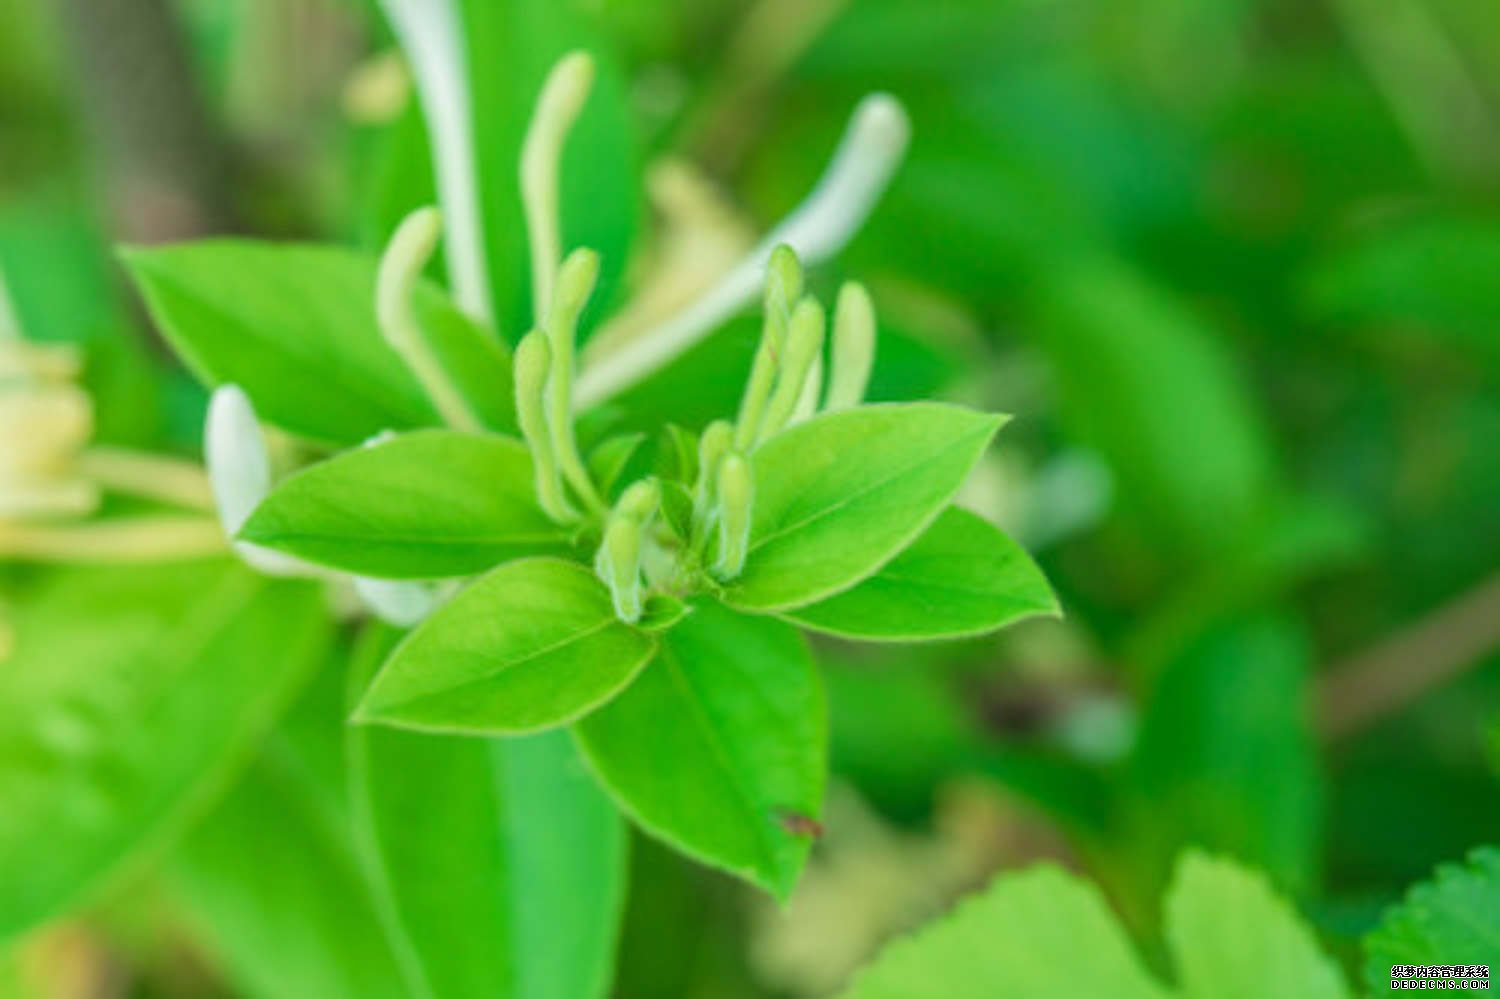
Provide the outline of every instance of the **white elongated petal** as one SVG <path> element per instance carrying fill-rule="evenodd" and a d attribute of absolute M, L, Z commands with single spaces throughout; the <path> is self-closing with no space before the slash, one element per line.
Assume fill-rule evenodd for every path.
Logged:
<path fill-rule="evenodd" d="M 468 60 L 459 25 L 459 16 L 455 0 L 381 0 L 382 7 L 414 73 L 418 95 L 430 133 L 434 172 L 447 230 L 446 254 L 451 289 L 460 307 L 478 319 L 489 319 L 490 300 L 481 226 L 472 121 L 472 101 L 468 83 Z"/>
<path fill-rule="evenodd" d="M 270 464 L 264 440 L 252 404 L 242 389 L 235 385 L 224 385 L 215 390 L 210 400 L 205 431 L 205 458 L 216 509 L 227 536 L 233 538 L 268 493 L 271 485 Z"/>
<path fill-rule="evenodd" d="M 828 167 L 808 197 L 719 282 L 670 319 L 583 372 L 576 386 L 575 403 L 581 409 L 600 403 L 671 361 L 731 317 L 759 292 L 772 251 L 780 244 L 789 244 L 806 265 L 814 265 L 840 250 L 864 222 L 902 159 L 910 136 L 909 120 L 901 104 L 889 94 L 874 94 L 862 99 Z"/>
<path fill-rule="evenodd" d="M 252 404 L 242 389 L 235 385 L 224 385 L 215 390 L 210 400 L 205 430 L 205 458 L 215 507 L 226 537 L 233 542 L 234 551 L 249 566 L 268 576 L 332 578 L 335 574 L 291 556 L 254 544 L 234 540 L 242 526 L 271 490 L 271 476 L 269 455 Z"/>
<path fill-rule="evenodd" d="M 354 576 L 353 583 L 355 591 L 364 604 L 381 620 L 394 626 L 406 628 L 414 626 L 430 614 L 440 601 L 440 594 L 437 589 L 421 583 Z"/>

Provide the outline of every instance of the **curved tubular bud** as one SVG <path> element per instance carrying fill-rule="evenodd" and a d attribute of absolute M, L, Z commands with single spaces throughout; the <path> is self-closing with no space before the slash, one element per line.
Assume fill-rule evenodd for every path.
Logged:
<path fill-rule="evenodd" d="M 757 440 L 762 441 L 772 436 L 785 426 L 803 395 L 815 360 L 821 352 L 824 339 L 825 314 L 821 305 L 809 296 L 802 299 L 793 314 L 780 373 L 775 390 L 766 411 L 765 419 L 757 435 Z"/>
<path fill-rule="evenodd" d="M 721 580 L 732 580 L 742 572 L 747 554 L 753 502 L 753 482 L 749 466 L 743 455 L 732 451 L 722 460 L 718 474 L 719 526 L 719 549 L 714 571 Z"/>
<path fill-rule="evenodd" d="M 717 420 L 707 426 L 700 437 L 698 451 L 698 472 L 694 488 L 695 498 L 705 505 L 711 502 L 716 485 L 716 480 L 719 463 L 733 445 L 734 426 L 725 420 Z"/>
<path fill-rule="evenodd" d="M 836 306 L 831 354 L 831 368 L 825 409 L 829 411 L 851 408 L 863 401 L 874 362 L 877 330 L 873 305 L 867 290 L 858 282 L 847 282 L 840 289 Z"/>
<path fill-rule="evenodd" d="M 551 373 L 549 381 L 549 425 L 555 454 L 562 474 L 586 504 L 597 512 L 604 512 L 605 504 L 588 474 L 578 451 L 573 427 L 571 398 L 577 321 L 595 286 L 599 268 L 599 254 L 581 247 L 569 255 L 559 272 L 546 329 L 551 348 Z"/>
<path fill-rule="evenodd" d="M 535 475 L 535 488 L 539 504 L 545 513 L 556 522 L 565 523 L 576 519 L 576 514 L 567 501 L 563 491 L 549 430 L 545 402 L 551 362 L 551 350 L 546 336 L 540 331 L 531 331 L 517 346 L 513 359 L 513 366 L 518 424 L 531 452 Z"/>
<path fill-rule="evenodd" d="M 386 342 L 402 359 L 418 380 L 444 422 L 454 429 L 476 432 L 482 428 L 469 406 L 433 353 L 413 310 L 412 301 L 421 272 L 435 250 L 441 230 L 441 214 L 431 206 L 415 210 L 403 220 L 390 240 L 381 258 L 377 280 L 375 309 L 378 325 Z"/>
<path fill-rule="evenodd" d="M 419 623 L 433 611 L 440 601 L 440 593 L 438 589 L 415 582 L 357 577 L 353 580 L 354 589 L 361 601 L 381 620 L 396 627 L 409 628 Z"/>
<path fill-rule="evenodd" d="M 802 392 L 795 405 L 791 416 L 788 421 L 788 426 L 796 425 L 810 418 L 818 412 L 819 404 L 823 397 L 825 377 L 822 352 L 814 355 L 812 364 L 805 380 Z"/>
<path fill-rule="evenodd" d="M 640 525 L 644 526 L 654 515 L 660 504 L 661 495 L 660 486 L 654 478 L 647 478 L 634 483 L 623 492 L 615 507 L 615 515 L 625 517 Z"/>
<path fill-rule="evenodd" d="M 763 318 L 762 333 L 738 412 L 733 443 L 736 449 L 746 450 L 755 442 L 766 404 L 775 382 L 778 360 L 784 348 L 791 310 L 801 293 L 803 273 L 795 252 L 788 246 L 783 244 L 775 247 L 768 262 L 763 301 Z"/>
<path fill-rule="evenodd" d="M 752 298 L 774 247 L 785 242 L 795 249 L 806 265 L 814 265 L 839 251 L 867 217 L 900 162 L 909 139 L 909 120 L 900 103 L 888 94 L 872 94 L 860 102 L 830 164 L 810 195 L 729 274 L 671 319 L 583 372 L 577 387 L 577 403 L 582 408 L 594 406 L 659 369 L 720 326 Z"/>
<path fill-rule="evenodd" d="M 271 486 L 270 461 L 253 406 L 241 388 L 231 384 L 218 387 L 211 397 L 205 425 L 205 458 L 210 486 L 221 527 L 237 555 L 249 566 L 267 575 L 275 576 L 335 578 L 336 574 L 271 549 L 234 539 L 245 522 L 269 493 Z"/>
<path fill-rule="evenodd" d="M 763 303 L 764 313 L 769 316 L 775 313 L 787 319 L 802 296 L 804 272 L 795 250 L 788 244 L 782 243 L 773 250 L 767 263 Z M 775 346 L 781 347 L 779 340 Z"/>
<path fill-rule="evenodd" d="M 522 145 L 519 179 L 531 259 L 533 309 L 536 323 L 546 324 L 549 318 L 541 312 L 552 300 L 560 255 L 559 166 L 564 143 L 590 92 L 594 76 L 594 62 L 586 52 L 576 51 L 563 56 L 550 71 L 541 90 Z"/>
<path fill-rule="evenodd" d="M 626 623 L 633 624 L 639 621 L 643 606 L 641 571 L 641 552 L 642 526 L 630 517 L 619 516 L 610 518 L 596 563 L 596 569 L 610 590 L 617 616 Z"/>
<path fill-rule="evenodd" d="M 387 17 L 413 71 L 418 95 L 431 136 L 433 167 L 439 195 L 450 228 L 446 255 L 450 287 L 459 306 L 480 320 L 490 319 L 490 294 L 484 253 L 472 129 L 471 95 L 468 86 L 467 53 L 463 45 L 456 0 L 380 0 Z"/>

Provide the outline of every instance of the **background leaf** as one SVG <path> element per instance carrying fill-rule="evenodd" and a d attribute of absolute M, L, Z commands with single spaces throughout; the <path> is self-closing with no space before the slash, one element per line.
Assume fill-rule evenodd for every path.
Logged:
<path fill-rule="evenodd" d="M 1487 964 L 1493 973 L 1500 964 L 1500 849 L 1485 847 L 1474 850 L 1465 863 L 1440 865 L 1432 879 L 1413 886 L 1401 903 L 1388 911 L 1377 928 L 1365 938 L 1365 982 L 1374 993 L 1390 990 L 1392 966 L 1398 964 Z"/>
<path fill-rule="evenodd" d="M 1073 875 L 1051 865 L 1042 865 L 1000 877 L 943 919 L 887 947 L 872 964 L 857 975 L 845 999 L 985 999 L 996 996 L 1035 999 L 1060 995 L 1106 995 L 1129 999 L 1164 999 L 1170 994 L 1149 976 L 1097 889 Z"/>
<path fill-rule="evenodd" d="M 1294 995 L 1311 999 L 1345 999 L 1351 994 L 1336 963 L 1320 952 L 1313 934 L 1287 902 L 1275 895 L 1263 877 L 1230 862 L 1190 851 L 1179 860 L 1174 881 L 1165 901 L 1166 932 L 1184 997 L 1193 999 L 1253 999 L 1271 994 Z"/>
<path fill-rule="evenodd" d="M 13 655 L 0 667 L 0 799 L 6 803 L 0 829 L 0 870 L 6 871 L 0 899 L 0 938 L 9 937 L 81 901 L 88 891 L 142 853 L 162 847 L 222 786 L 305 678 L 326 642 L 325 612 L 315 587 L 265 582 L 237 566 L 209 562 L 60 573 L 27 599 Z"/>
<path fill-rule="evenodd" d="M 349 808 L 350 792 L 343 754 L 344 668 L 330 663 L 238 784 L 186 838 L 168 868 L 170 884 L 185 905 L 190 922 L 199 927 L 241 988 L 254 996 L 397 997 L 420 995 L 404 957 L 406 942 L 387 926 L 376 887 L 360 865 Z"/>
<path fill-rule="evenodd" d="M 360 725 L 349 730 L 358 811 L 374 868 L 434 995 L 461 997 L 501 996 L 510 999 L 584 999 L 607 994 L 625 891 L 625 829 L 613 807 L 584 768 L 568 736 L 559 732 L 523 738 L 485 739 L 428 735 Z M 397 637 L 387 629 L 371 629 L 361 654 L 372 668 Z"/>
<path fill-rule="evenodd" d="M 1190 844 L 1229 854 L 1249 866 L 1266 870 L 1277 885 L 1296 892 L 1308 892 L 1316 882 L 1323 807 L 1322 779 L 1310 722 L 1307 643 L 1291 621 L 1273 615 L 1258 615 L 1224 622 L 1201 637 L 1173 661 L 1156 680 L 1144 712 L 1129 772 L 1142 867 L 1159 886 L 1178 851 Z"/>

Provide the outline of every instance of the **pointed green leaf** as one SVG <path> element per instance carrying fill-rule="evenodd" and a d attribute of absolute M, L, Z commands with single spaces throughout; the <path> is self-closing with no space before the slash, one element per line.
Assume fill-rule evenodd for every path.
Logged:
<path fill-rule="evenodd" d="M 607 588 L 586 568 L 570 561 L 538 558 L 509 563 L 487 574 L 429 617 L 397 647 L 371 685 L 359 709 L 359 720 L 422 730 L 486 734 L 518 734 L 568 723 L 602 704 L 626 687 L 651 657 L 655 643 L 651 637 L 617 620 Z"/>
<path fill-rule="evenodd" d="M 1004 419 L 958 407 L 932 403 L 866 406 L 815 418 L 779 434 L 755 451 L 752 462 L 755 491 L 750 550 L 743 574 L 726 589 L 724 600 L 731 605 L 749 611 L 785 610 L 809 604 L 848 589 L 868 577 L 919 536 L 946 506 Z"/>
<path fill-rule="evenodd" d="M 1365 981 L 1374 993 L 1390 992 L 1392 965 L 1471 964 L 1488 965 L 1493 975 L 1500 967 L 1500 849 L 1491 846 L 1474 850 L 1463 864 L 1440 865 L 1433 878 L 1413 887 L 1402 902 L 1387 912 L 1379 926 L 1365 940 Z"/>
<path fill-rule="evenodd" d="M 277 486 L 241 529 L 244 539 L 338 569 L 380 578 L 433 578 L 481 572 L 510 557 L 565 547 L 566 536 L 535 503 L 531 458 L 525 446 L 512 438 L 432 430 L 402 435 L 368 447 L 352 450 L 298 472 Z"/>
<path fill-rule="evenodd" d="M 354 444 L 386 429 L 402 430 L 439 424 L 438 416 L 413 375 L 380 335 L 374 312 L 377 259 L 332 247 L 231 240 L 214 240 L 160 248 L 129 250 L 124 258 L 158 326 L 193 370 L 208 384 L 237 383 L 247 392 L 262 418 L 295 433 L 330 443 Z M 514 430 L 509 357 L 498 339 L 461 314 L 435 285 L 422 281 L 415 298 L 416 313 L 434 351 L 477 415 L 491 430 Z"/>
<path fill-rule="evenodd" d="M 954 638 L 985 633 L 1034 615 L 1059 613 L 1057 602 L 1044 576 L 1024 550 L 1000 530 L 974 514 L 951 506 L 910 546 L 874 574 L 844 593 L 784 614 L 787 619 L 805 627 L 851 639 L 895 641 Z"/>
<path fill-rule="evenodd" d="M 1150 977 L 1096 887 L 1048 863 L 997 878 L 985 891 L 960 904 L 952 914 L 883 950 L 869 967 L 857 975 L 845 999 L 1051 999 L 1058 996 L 1109 996 L 1118 999 L 1165 999 L 1170 994 Z"/>
<path fill-rule="evenodd" d="M 1289 903 L 1275 894 L 1263 875 L 1225 860 L 1190 851 L 1179 860 L 1173 883 L 1164 901 L 1166 932 L 1185 999 L 1257 999 L 1270 995 L 1293 995 L 1310 999 L 1345 999 L 1350 993 L 1337 964 L 1319 950 L 1315 936 Z"/>
<path fill-rule="evenodd" d="M 324 609 L 315 589 L 304 584 L 271 584 L 230 563 L 208 562 L 62 573 L 12 607 L 17 645 L 0 667 L 0 923 L 1 940 L 62 911 L 142 852 L 163 844 L 220 789 L 308 674 L 328 639 Z"/>
<path fill-rule="evenodd" d="M 791 891 L 806 857 L 811 840 L 798 830 L 797 818 L 816 818 L 820 812 L 826 771 L 827 724 L 824 691 L 804 642 L 794 628 L 771 619 L 743 616 L 706 601 L 661 637 L 660 653 L 627 691 L 573 729 L 588 760 L 621 807 L 646 830 L 693 857 L 738 874 L 783 898 Z"/>
<path fill-rule="evenodd" d="M 373 726 L 349 728 L 357 814 L 373 868 L 432 995 L 458 999 L 500 996 L 509 999 L 587 999 L 604 995 L 609 987 L 625 887 L 626 830 L 616 811 L 585 769 L 570 739 L 562 731 L 521 738 L 476 739 L 418 733 Z M 374 665 L 395 640 L 392 631 L 373 629 L 365 648 Z"/>

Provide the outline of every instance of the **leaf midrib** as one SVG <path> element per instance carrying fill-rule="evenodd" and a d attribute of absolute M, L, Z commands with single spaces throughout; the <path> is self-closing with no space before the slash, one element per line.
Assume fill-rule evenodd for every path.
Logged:
<path fill-rule="evenodd" d="M 982 434 L 968 434 L 956 439 L 936 452 L 923 456 L 917 460 L 901 467 L 887 475 L 847 494 L 834 503 L 823 507 L 801 520 L 782 527 L 756 541 L 749 549 L 753 552 L 787 535 L 801 530 L 811 524 L 842 510 L 851 504 L 888 485 L 897 479 L 904 477 L 925 466 L 939 461 L 952 451 L 966 445 L 975 437 Z"/>

